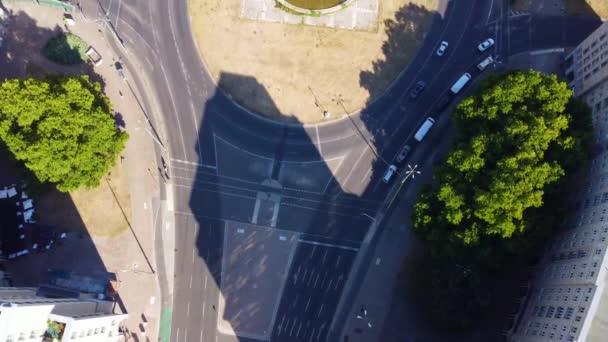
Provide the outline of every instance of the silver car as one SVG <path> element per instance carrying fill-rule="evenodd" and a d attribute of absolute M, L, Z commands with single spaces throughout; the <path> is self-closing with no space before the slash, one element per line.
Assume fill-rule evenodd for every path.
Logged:
<path fill-rule="evenodd" d="M 487 39 L 478 45 L 478 49 L 481 53 L 482 52 L 486 50 L 495 44 L 495 41 L 491 38 L 489 38 Z"/>
<path fill-rule="evenodd" d="M 443 56 L 448 46 L 449 45 L 447 41 L 442 41 L 439 46 L 436 52 L 437 55 L 439 56 Z"/>

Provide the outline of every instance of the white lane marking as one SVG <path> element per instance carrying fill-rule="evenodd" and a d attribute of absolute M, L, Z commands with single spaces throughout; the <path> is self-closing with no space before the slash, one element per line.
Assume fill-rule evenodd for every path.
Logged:
<path fill-rule="evenodd" d="M 300 322 L 298 326 L 297 332 L 296 333 L 296 337 L 299 337 L 299 334 L 302 326 L 302 322 Z"/>
<path fill-rule="evenodd" d="M 324 304 L 322 303 L 318 313 L 317 315 L 319 318 L 321 314 L 324 306 Z"/>
<path fill-rule="evenodd" d="M 205 320 L 205 314 L 206 308 L 205 301 L 203 301 L 202 306 L 202 315 L 201 322 L 204 322 Z M 201 325 L 201 339 L 202 337 L 203 329 L 203 325 Z"/>
<path fill-rule="evenodd" d="M 295 324 L 297 320 L 295 318 L 292 325 L 292 326 L 289 333 L 289 336 L 291 336 L 293 332 L 293 330 L 295 326 Z"/>
<path fill-rule="evenodd" d="M 188 342 L 186 341 L 188 341 L 187 335 L 188 337 L 188 332 L 186 328 L 184 330 L 184 341 Z"/>
<path fill-rule="evenodd" d="M 273 215 L 271 219 L 270 226 L 274 228 L 275 227 L 276 227 L 278 219 L 278 215 L 280 206 L 280 202 L 278 201 L 276 202 L 275 203 L 273 209 Z"/>
<path fill-rule="evenodd" d="M 320 157 L 321 156 L 323 155 L 321 143 L 319 135 L 318 126 L 315 126 L 316 135 L 319 152 Z"/>
<path fill-rule="evenodd" d="M 190 302 L 188 302 L 187 305 L 187 315 L 189 318 L 190 312 Z"/>
<path fill-rule="evenodd" d="M 307 310 L 310 304 L 311 299 L 309 296 L 307 303 L 305 307 L 305 312 L 307 312 Z"/>
<path fill-rule="evenodd" d="M 179 328 L 177 328 L 176 333 L 176 341 L 179 341 Z"/>
<path fill-rule="evenodd" d="M 323 323 L 320 328 L 318 332 L 316 340 L 318 341 L 321 333 L 324 328 L 326 323 Z"/>
<path fill-rule="evenodd" d="M 330 282 L 327 287 L 325 292 L 329 292 L 329 291 L 331 288 L 331 286 L 333 282 L 333 277 L 331 280 L 330 278 Z"/>
<path fill-rule="evenodd" d="M 180 163 L 194 166 L 203 167 L 214 169 L 216 169 L 216 166 L 208 165 L 196 162 L 195 162 L 184 160 L 179 159 L 171 158 L 171 161 L 174 161 Z"/>
<path fill-rule="evenodd" d="M 325 194 L 328 188 L 334 179 L 338 180 L 337 179 L 336 175 L 337 175 L 342 165 L 342 164 L 346 158 L 344 157 L 342 157 L 336 169 L 335 173 L 332 174 L 332 175 L 326 184 L 322 193 Z"/>
<path fill-rule="evenodd" d="M 258 217 L 261 204 L 261 200 L 260 199 L 256 197 L 256 201 L 255 202 L 253 215 L 251 221 L 252 224 L 257 224 Z"/>
<path fill-rule="evenodd" d="M 200 336 L 200 340 L 198 341 L 202 342 L 203 340 L 203 331 L 201 326 Z"/>
<path fill-rule="evenodd" d="M 319 279 L 320 274 L 317 274 L 317 278 L 316 276 L 315 281 L 313 287 L 314 288 L 316 288 L 317 284 L 317 283 Z"/>
<path fill-rule="evenodd" d="M 314 336 L 316 328 L 313 328 L 313 329 L 310 336 L 309 341 L 310 342 L 312 341 L 312 339 Z"/>
<path fill-rule="evenodd" d="M 362 157 L 366 155 L 370 150 L 368 149 L 370 148 L 366 149 L 361 153 L 349 172 L 343 182 L 344 186 L 343 184 L 344 189 L 343 190 L 344 192 L 348 192 L 346 186 L 352 174 L 355 169 L 358 169 L 357 165 L 358 165 Z"/>
<path fill-rule="evenodd" d="M 328 250 L 326 249 L 323 256 L 322 260 L 322 264 L 323 264 L 325 263 L 328 252 Z"/>
<path fill-rule="evenodd" d="M 191 273 L 190 278 L 189 287 L 191 290 L 192 286 L 193 276 Z"/>
<path fill-rule="evenodd" d="M 118 3 L 118 7 L 116 15 L 116 21 L 114 29 L 117 30 L 118 30 L 118 24 L 120 15 L 122 0 L 119 0 Z"/>
<path fill-rule="evenodd" d="M 218 168 L 219 164 L 218 160 L 217 147 L 216 148 L 217 144 L 215 143 L 216 135 L 214 132 L 213 137 L 213 145 L 214 149 L 215 163 L 216 169 Z M 219 174 L 219 171 L 218 172 Z"/>
<path fill-rule="evenodd" d="M 338 268 L 341 257 L 341 255 L 338 255 L 338 258 L 336 259 L 335 268 Z"/>
<path fill-rule="evenodd" d="M 169 18 L 170 28 L 171 34 L 173 38 L 173 43 L 179 60 L 183 78 L 186 82 L 185 87 L 187 91 L 189 100 L 193 97 L 190 87 L 190 80 L 189 75 L 186 70 L 185 64 L 182 57 L 181 51 L 177 44 L 176 31 L 176 27 L 175 23 L 173 19 L 173 15 L 172 10 L 173 6 L 168 5 Z M 191 115 L 193 120 L 195 133 L 197 137 L 200 132 L 199 128 L 199 124 L 191 101 L 190 100 L 191 110 Z M 200 161 L 204 160 L 203 159 L 201 154 L 202 150 L 200 144 L 200 139 L 196 138 L 196 142 L 198 149 L 197 153 Z"/>
<path fill-rule="evenodd" d="M 328 247 L 336 248 L 354 251 L 358 251 L 358 248 L 354 248 L 352 247 L 339 245 L 335 244 L 323 243 L 314 241 L 304 240 L 299 239 L 298 242 Z"/>
<path fill-rule="evenodd" d="M 204 283 L 204 290 L 208 289 L 207 288 L 207 276 L 205 276 Z"/>

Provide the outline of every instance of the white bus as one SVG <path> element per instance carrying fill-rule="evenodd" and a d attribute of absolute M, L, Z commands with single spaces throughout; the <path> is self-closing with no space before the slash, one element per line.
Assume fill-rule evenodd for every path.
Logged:
<path fill-rule="evenodd" d="M 457 94 L 468 82 L 471 78 L 471 75 L 468 73 L 464 73 L 453 85 L 450 89 L 453 94 Z"/>
<path fill-rule="evenodd" d="M 414 139 L 419 142 L 421 142 L 435 122 L 435 121 L 432 117 L 428 117 L 415 134 Z"/>

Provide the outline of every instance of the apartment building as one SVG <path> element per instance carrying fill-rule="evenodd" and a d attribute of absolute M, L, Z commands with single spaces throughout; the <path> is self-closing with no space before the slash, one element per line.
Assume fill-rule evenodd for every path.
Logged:
<path fill-rule="evenodd" d="M 582 96 L 597 85 L 605 80 L 608 75 L 608 22 L 605 22 L 571 52 L 565 57 L 566 76 L 568 84 L 574 91 L 575 96 Z"/>
<path fill-rule="evenodd" d="M 42 341 L 54 332 L 62 342 L 76 341 L 97 342 L 124 341 L 119 331 L 119 325 L 128 316 L 125 314 L 119 315 L 111 313 L 113 303 L 92 299 L 70 298 L 51 298 L 43 296 L 37 288 L 22 288 L 6 287 L 0 289 L 0 342 L 35 341 Z"/>
<path fill-rule="evenodd" d="M 511 342 L 554 341 L 581 341 L 593 342 L 608 341 L 608 291 L 606 287 L 608 270 L 608 158 L 608 23 L 604 23 L 565 58 L 568 83 L 574 89 L 575 95 L 580 97 L 591 106 L 593 112 L 594 142 L 604 150 L 592 160 L 586 176 L 586 183 L 579 193 L 574 195 L 575 210 L 569 215 L 560 234 L 554 239 L 540 264 L 540 269 L 529 293 L 526 304 L 514 332 L 510 337 Z"/>

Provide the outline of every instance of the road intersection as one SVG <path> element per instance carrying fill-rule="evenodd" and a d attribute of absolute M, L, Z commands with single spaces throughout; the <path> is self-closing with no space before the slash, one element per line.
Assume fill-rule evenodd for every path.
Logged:
<path fill-rule="evenodd" d="M 433 109 L 448 93 L 450 85 L 464 72 L 479 76 L 475 66 L 483 57 L 474 47 L 487 37 L 498 37 L 495 53 L 504 56 L 530 50 L 574 45 L 596 26 L 596 22 L 583 18 L 521 16 L 510 20 L 508 25 L 498 25 L 490 19 L 501 20 L 501 6 L 480 0 L 443 1 L 418 55 L 384 95 L 360 111 L 338 121 L 317 125 L 303 125 L 279 123 L 258 117 L 235 104 L 216 86 L 227 80 L 256 83 L 252 77 L 228 73 L 214 80 L 206 70 L 191 35 L 186 0 L 135 2 L 119 0 L 100 0 L 101 8 L 105 11 L 126 51 L 138 63 L 129 66 L 132 74 L 142 73 L 135 81 L 139 89 L 148 89 L 145 104 L 161 113 L 157 120 L 170 151 L 167 165 L 173 190 L 176 238 L 176 254 L 171 341 L 329 341 L 342 327 L 332 325 L 354 261 L 368 232 L 370 220 L 382 206 L 390 187 L 381 181 L 383 172 L 405 143 L 412 143 L 412 135 L 428 114 L 445 121 L 448 117 Z M 420 79 L 429 85 L 416 100 L 409 99 L 409 90 Z M 271 312 L 272 317 L 258 325 L 242 323 L 244 319 L 251 319 L 259 312 Z M 268 283 L 262 280 L 270 274 L 284 283 L 270 292 Z M 436 47 L 443 39 L 451 44 L 443 57 L 435 56 Z M 240 290 L 259 295 L 256 302 L 242 302 Z M 259 284 L 258 288 L 243 286 L 235 290 L 229 287 L 238 282 Z M 230 254 L 248 246 L 246 254 Z M 256 96 L 266 96 L 261 85 Z M 242 278 L 232 272 L 241 270 Z"/>

